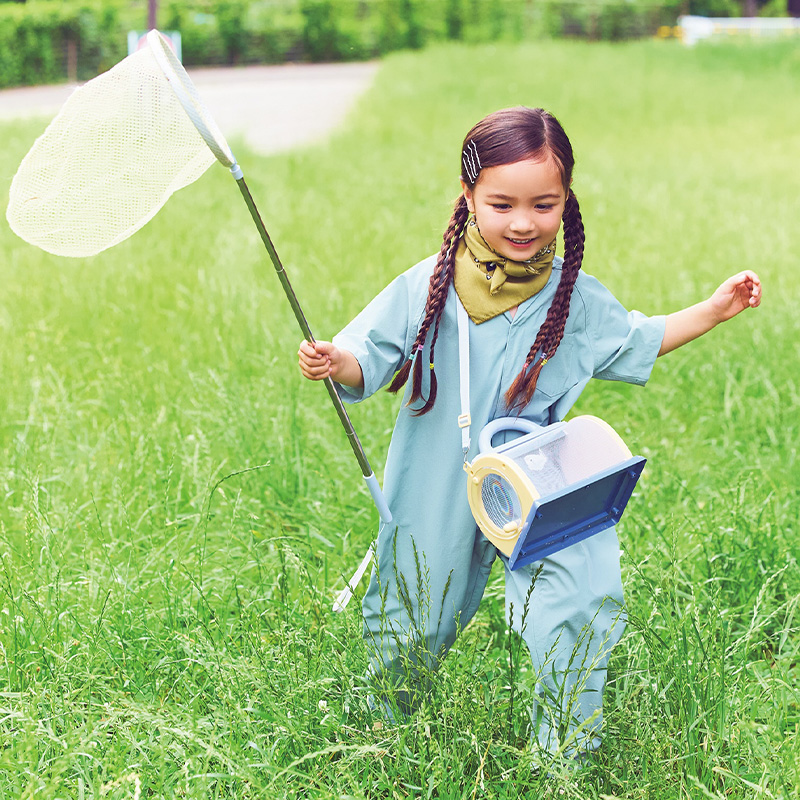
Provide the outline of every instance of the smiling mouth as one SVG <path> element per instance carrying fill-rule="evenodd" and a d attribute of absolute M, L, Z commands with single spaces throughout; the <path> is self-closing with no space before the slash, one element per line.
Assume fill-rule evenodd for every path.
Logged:
<path fill-rule="evenodd" d="M 517 239 L 506 237 L 511 243 L 518 245 L 527 245 L 533 242 L 534 238 L 521 239 Z"/>

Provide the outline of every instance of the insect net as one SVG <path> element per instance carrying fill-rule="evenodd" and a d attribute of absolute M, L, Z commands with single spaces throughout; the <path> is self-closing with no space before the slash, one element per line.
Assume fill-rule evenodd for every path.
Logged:
<path fill-rule="evenodd" d="M 78 257 L 94 255 L 125 240 L 149 221 L 173 193 L 197 180 L 216 159 L 230 167 L 236 160 L 165 38 L 156 31 L 149 32 L 145 46 L 73 92 L 55 118 L 25 156 L 12 182 L 6 216 L 13 231 L 23 239 L 55 255 Z"/>
<path fill-rule="evenodd" d="M 166 39 L 155 29 L 148 33 L 144 47 L 74 92 L 23 160 L 13 180 L 6 216 L 12 229 L 23 239 L 55 255 L 78 257 L 92 256 L 125 240 L 149 221 L 173 193 L 197 180 L 216 159 L 230 170 L 240 189 L 305 338 L 314 342 L 314 337 L 231 150 Z M 383 524 L 388 524 L 393 518 L 379 485 L 330 376 L 323 381 L 347 435 Z M 336 600 L 335 609 L 342 610 L 353 593 L 349 583 Z M 353 579 L 356 584 L 371 559 L 371 547 Z"/>

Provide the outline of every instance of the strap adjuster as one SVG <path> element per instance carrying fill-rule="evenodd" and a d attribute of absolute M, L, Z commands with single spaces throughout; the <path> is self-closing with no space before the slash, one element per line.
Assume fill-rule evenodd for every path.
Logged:
<path fill-rule="evenodd" d="M 465 413 L 458 416 L 458 424 L 461 429 L 471 426 L 471 418 L 469 413 Z"/>

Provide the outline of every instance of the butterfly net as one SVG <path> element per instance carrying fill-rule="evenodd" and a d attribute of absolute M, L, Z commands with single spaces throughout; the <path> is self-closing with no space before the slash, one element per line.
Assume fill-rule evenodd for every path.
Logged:
<path fill-rule="evenodd" d="M 191 81 L 162 34 L 151 30 L 144 47 L 75 91 L 23 160 L 11 184 L 6 217 L 12 229 L 23 239 L 55 255 L 78 257 L 94 255 L 123 241 L 150 220 L 174 192 L 198 179 L 216 158 L 229 167 L 236 162 L 223 137 L 203 106 Z"/>

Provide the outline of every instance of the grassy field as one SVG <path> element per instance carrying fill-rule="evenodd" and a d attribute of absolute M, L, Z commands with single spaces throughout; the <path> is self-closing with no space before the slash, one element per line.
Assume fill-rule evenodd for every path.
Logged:
<path fill-rule="evenodd" d="M 398 272 L 437 249 L 457 188 L 460 140 L 473 122 L 495 108 L 518 103 L 546 106 L 562 120 L 578 155 L 575 183 L 587 229 L 586 270 L 602 279 L 627 306 L 662 314 L 703 298 L 734 270 L 756 267 L 766 286 L 763 306 L 660 361 L 647 389 L 594 382 L 575 411 L 604 416 L 649 463 L 620 531 L 630 624 L 611 661 L 604 747 L 593 764 L 578 775 L 531 771 L 523 653 L 503 621 L 502 572 L 496 569 L 480 611 L 435 679 L 434 690 L 415 719 L 394 727 L 377 725 L 365 706 L 359 603 L 334 616 L 329 604 L 371 539 L 377 518 L 327 396 L 321 386 L 300 382 L 295 355 L 299 333 L 235 185 L 220 166 L 180 193 L 135 237 L 105 254 L 78 262 L 47 256 L 0 227 L 0 798 L 515 798 L 800 798 L 798 440 L 800 436 L 800 327 L 797 255 L 800 51 L 795 45 L 685 47 L 645 41 L 617 46 L 557 43 L 471 48 L 456 46 L 389 58 L 348 124 L 324 146 L 267 159 L 234 148 L 316 335 L 327 339 Z M 386 450 L 398 401 L 383 393 L 353 411 L 354 423 L 378 472 Z M 0 195 L 45 122 L 1 126 Z"/>

